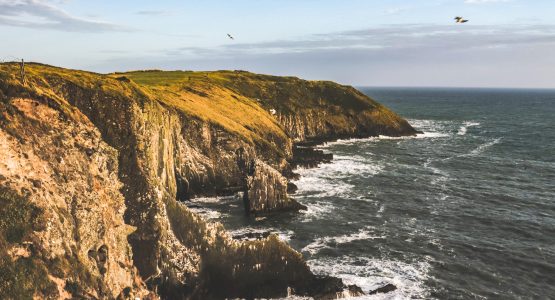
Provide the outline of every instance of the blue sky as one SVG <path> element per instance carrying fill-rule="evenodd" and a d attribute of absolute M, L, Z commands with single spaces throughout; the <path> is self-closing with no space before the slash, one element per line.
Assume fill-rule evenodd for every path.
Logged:
<path fill-rule="evenodd" d="M 172 69 L 201 70 L 238 69 L 281 75 L 293 75 L 309 79 L 326 79 L 354 85 L 383 86 L 555 87 L 555 1 L 551 0 L 263 0 L 144 1 L 19 0 L 0 0 L 0 60 L 20 58 L 66 67 L 106 72 L 140 69 Z M 453 17 L 458 15 L 468 18 L 469 22 L 463 25 L 454 23 Z M 226 33 L 232 34 L 236 40 L 227 39 Z"/>

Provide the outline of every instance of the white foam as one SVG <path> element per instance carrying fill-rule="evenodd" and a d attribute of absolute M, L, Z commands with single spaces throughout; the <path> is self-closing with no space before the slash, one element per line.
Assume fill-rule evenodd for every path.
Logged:
<path fill-rule="evenodd" d="M 383 204 L 381 204 L 376 214 L 376 217 L 381 218 L 383 214 L 383 213 L 385 210 L 385 205 Z"/>
<path fill-rule="evenodd" d="M 218 211 L 203 207 L 188 207 L 190 210 L 197 214 L 201 216 L 206 220 L 210 220 L 208 221 L 220 219 L 222 216 L 222 214 L 218 212 Z"/>
<path fill-rule="evenodd" d="M 197 197 L 199 198 L 194 198 L 190 200 L 191 202 L 198 203 L 217 203 L 221 202 L 221 198 L 219 197 Z"/>
<path fill-rule="evenodd" d="M 294 232 L 290 230 L 288 231 L 283 231 L 273 228 L 261 228 L 247 227 L 234 230 L 227 230 L 233 236 L 241 236 L 249 234 L 253 234 L 262 235 L 266 233 L 274 234 L 278 236 L 282 241 L 289 242 L 294 234 Z M 256 237 L 252 237 L 248 238 L 241 239 L 244 240 L 256 240 Z"/>
<path fill-rule="evenodd" d="M 436 176 L 432 177 L 431 184 L 436 185 L 441 185 L 445 188 L 445 183 L 451 178 L 449 173 L 445 171 L 435 167 L 431 166 L 431 162 L 435 161 L 429 158 L 422 166 L 432 171 Z"/>
<path fill-rule="evenodd" d="M 212 197 L 201 197 L 193 198 L 189 200 L 192 203 L 204 203 L 209 204 L 224 203 L 233 202 L 241 199 L 242 197 L 242 193 L 237 193 L 236 195 L 232 196 L 228 196 L 218 197 L 220 196 Z"/>
<path fill-rule="evenodd" d="M 386 236 L 381 236 L 373 235 L 369 227 L 358 230 L 360 231 L 351 234 L 332 237 L 322 237 L 318 238 L 313 242 L 304 247 L 301 251 L 311 253 L 309 254 L 313 255 L 317 253 L 324 248 L 328 248 L 332 245 L 344 244 L 359 240 L 382 239 Z"/>
<path fill-rule="evenodd" d="M 449 180 L 450 176 L 447 172 L 444 171 L 434 167 L 429 166 L 428 168 L 437 176 L 432 177 L 431 184 L 435 185 L 442 184 Z"/>
<path fill-rule="evenodd" d="M 335 145 L 349 145 L 361 143 L 376 142 L 382 140 L 401 140 L 418 139 L 439 138 L 443 138 L 451 136 L 448 129 L 451 121 L 425 120 L 409 120 L 409 122 L 414 128 L 423 132 L 423 133 L 412 136 L 407 136 L 395 137 L 380 135 L 376 137 L 360 138 L 344 139 L 340 139 L 336 141 L 330 142 L 325 143 L 324 145 L 318 146 L 318 148 L 325 149 Z"/>
<path fill-rule="evenodd" d="M 383 164 L 379 164 L 361 156 L 346 156 L 336 155 L 330 164 L 322 164 L 316 168 L 305 169 L 301 168 L 296 170 L 301 176 L 295 183 L 299 188 L 297 194 L 303 196 L 326 197 L 339 197 L 348 198 L 352 197 L 351 191 L 355 186 L 341 180 L 355 175 L 368 178 L 379 174 L 384 168 Z"/>
<path fill-rule="evenodd" d="M 478 122 L 466 121 L 468 122 L 464 122 L 462 126 L 459 128 L 458 135 L 466 135 L 467 131 L 468 128 L 471 127 L 482 125 Z"/>
<path fill-rule="evenodd" d="M 483 144 L 479 146 L 475 149 L 470 152 L 469 154 L 470 156 L 474 156 L 478 155 L 482 153 L 492 146 L 499 143 L 501 140 L 501 138 L 497 138 L 489 142 Z"/>
<path fill-rule="evenodd" d="M 300 179 L 293 182 L 299 187 L 295 195 L 304 196 L 322 197 L 341 196 L 348 196 L 351 190 L 355 186 L 340 181 L 336 181 L 320 177 L 318 174 L 303 175 L 304 172 L 299 172 L 301 175 Z M 314 169 L 315 174 L 319 169 Z"/>
<path fill-rule="evenodd" d="M 294 232 L 290 230 L 286 232 L 282 231 L 277 232 L 278 237 L 282 240 L 287 242 L 291 241 L 291 238 L 294 234 Z"/>
<path fill-rule="evenodd" d="M 334 276 L 342 279 L 348 285 L 354 284 L 360 287 L 366 293 L 367 293 L 390 283 L 396 286 L 397 290 L 386 294 L 368 295 L 356 298 L 357 299 L 420 299 L 429 297 L 429 293 L 424 284 L 428 277 L 428 272 L 430 268 L 430 264 L 427 260 L 410 264 L 398 261 L 360 257 L 355 258 L 351 257 L 342 257 L 340 258 L 328 258 L 308 261 L 311 270 L 317 274 Z"/>
<path fill-rule="evenodd" d="M 320 203 L 316 203 L 306 204 L 307 208 L 307 210 L 302 210 L 300 211 L 303 216 L 303 218 L 301 222 L 309 222 L 314 220 L 321 219 L 325 217 L 331 213 L 335 208 L 332 204 L 324 202 L 318 202 Z"/>
<path fill-rule="evenodd" d="M 404 140 L 417 139 L 438 138 L 442 138 L 449 137 L 450 134 L 442 132 L 436 132 L 422 131 L 424 132 L 411 136 L 401 136 L 397 137 L 393 136 L 387 136 L 381 135 L 374 137 L 362 138 L 344 139 L 340 139 L 332 142 L 328 142 L 323 145 L 316 147 L 322 149 L 326 149 L 331 146 L 340 145 L 350 145 L 362 143 L 375 142 L 383 140 Z"/>
<path fill-rule="evenodd" d="M 355 174 L 360 176 L 367 177 L 373 176 L 380 173 L 383 169 L 383 165 L 373 161 L 369 158 L 355 155 L 355 156 L 334 155 L 333 159 L 331 163 L 321 164 L 318 168 L 300 169 L 298 170 L 301 176 L 315 176 L 329 178 L 345 178 Z"/>
<path fill-rule="evenodd" d="M 395 140 L 416 139 L 437 138 L 442 138 L 451 136 L 447 133 L 437 132 L 423 132 L 425 133 L 421 133 L 414 136 L 391 137 L 387 136 L 379 136 L 378 139 L 385 140 Z"/>
<path fill-rule="evenodd" d="M 303 196 L 324 197 L 357 198 L 350 193 L 354 186 L 342 180 L 355 175 L 368 178 L 376 175 L 383 171 L 385 167 L 384 162 L 373 161 L 371 155 L 363 156 L 357 155 L 351 156 L 339 155 L 335 155 L 331 163 L 323 164 L 316 168 L 303 169 L 302 167 L 296 171 L 302 176 L 295 183 L 298 187 L 297 195 Z M 447 129 L 449 122 L 430 120 L 412 120 L 411 122 L 419 129 L 424 130 L 424 133 L 415 136 L 401 137 L 391 137 L 383 136 L 360 139 L 355 139 L 339 140 L 334 142 L 330 142 L 317 147 L 328 151 L 331 146 L 341 144 L 345 145 L 359 143 L 364 143 L 382 140 L 397 140 L 412 139 L 441 138 L 450 136 Z"/>

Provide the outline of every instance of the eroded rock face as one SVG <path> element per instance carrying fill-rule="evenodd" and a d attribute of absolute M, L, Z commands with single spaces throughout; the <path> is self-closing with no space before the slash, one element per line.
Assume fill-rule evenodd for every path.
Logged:
<path fill-rule="evenodd" d="M 360 92 L 353 87 L 340 85 L 336 83 L 323 81 L 307 81 L 292 77 L 281 77 L 251 74 L 247 72 L 225 73 L 229 80 L 225 84 L 247 96 L 257 99 L 264 108 L 272 112 L 289 136 L 297 142 L 316 141 L 327 141 L 342 138 L 367 137 L 381 135 L 399 136 L 406 135 L 413 135 L 418 133 L 408 122 L 380 104 Z"/>
<path fill-rule="evenodd" d="M 309 287 L 316 281 L 300 255 L 274 236 L 262 241 L 244 243 L 232 240 L 220 225 L 208 224 L 175 201 L 179 188 L 187 196 L 204 191 L 218 193 L 218 186 L 244 188 L 241 168 L 238 162 L 236 150 L 241 147 L 252 161 L 258 160 L 255 147 L 204 122 L 192 120 L 187 116 L 161 105 L 135 90 L 133 98 L 105 92 L 101 88 L 87 89 L 56 77 L 54 84 L 56 92 L 64 101 L 38 95 L 31 91 L 26 102 L 43 103 L 35 105 L 51 114 L 41 121 L 39 128 L 43 130 L 39 140 L 29 137 L 24 143 L 29 149 L 48 156 L 48 168 L 61 168 L 41 177 L 52 177 L 51 181 L 42 180 L 39 184 L 34 177 L 28 180 L 29 189 L 60 187 L 51 191 L 55 198 L 65 198 L 69 217 L 57 231 L 32 234 L 58 237 L 54 244 L 46 238 L 36 242 L 49 255 L 75 255 L 84 262 L 86 273 L 103 279 L 102 284 L 90 284 L 90 276 L 74 277 L 70 274 L 61 274 L 51 281 L 61 286 L 57 289 L 80 295 L 111 298 L 120 294 L 133 295 L 144 293 L 144 285 L 170 299 L 230 296 L 244 297 L 253 296 L 286 295 L 288 286 L 299 286 L 299 293 L 310 293 Z M 27 128 L 13 126 L 12 119 L 18 116 L 17 99 L 10 95 L 15 89 L 3 89 L 7 121 L 1 125 L 6 138 L 13 141 L 9 149 L 17 149 L 21 142 L 16 136 L 29 132 Z M 286 183 L 280 173 L 260 160 L 256 178 L 268 178 Z M 23 170 L 17 169 L 12 172 L 2 171 L 4 178 L 14 181 Z M 75 119 L 70 122 L 49 124 L 44 120 Z M 59 205 L 44 202 L 45 210 L 56 210 Z M 30 115 L 20 117 L 22 123 L 34 123 Z M 215 286 L 233 283 L 213 294 Z M 71 192 L 70 181 L 75 183 L 75 193 Z M 80 172 L 73 179 L 73 167 Z M 52 216 L 58 218 L 60 211 L 53 211 Z M 98 165 L 90 165 L 91 160 L 99 160 Z M 135 277 L 135 267 L 139 270 L 140 278 Z M 13 250 L 12 253 L 26 253 L 25 250 Z M 183 187 L 179 187 L 177 178 L 181 178 Z M 259 279 L 276 278 L 275 282 Z M 287 196 L 281 188 L 279 196 Z M 67 265 L 76 265 L 75 260 Z"/>
<path fill-rule="evenodd" d="M 278 113 L 277 118 L 291 137 L 297 142 L 305 141 L 310 138 L 319 137 L 330 136 L 332 135 L 331 128 L 326 123 L 327 111 L 322 111 L 320 112 L 309 112 L 305 114 L 286 114 Z"/>
<path fill-rule="evenodd" d="M 127 236 L 136 229 L 123 222 L 124 199 L 119 190 L 122 186 L 117 175 L 118 169 L 117 152 L 101 140 L 99 131 L 81 114 L 79 122 L 70 119 L 41 102 L 26 98 L 15 98 L 0 104 L 1 121 L 0 132 L 0 186 L 6 193 L 17 197 L 17 201 L 29 203 L 39 211 L 33 218 L 40 224 L 15 241 L 9 242 L 5 250 L 10 259 L 17 262 L 32 261 L 35 266 L 44 266 L 43 280 L 49 281 L 53 288 L 45 291 L 24 290 L 28 295 L 60 297 L 81 296 L 103 298 L 113 298 L 124 294 L 144 296 L 148 293 L 138 277 L 133 262 Z M 16 286 L 7 286 L 0 293 L 9 297 L 9 290 Z"/>
<path fill-rule="evenodd" d="M 249 213 L 266 213 L 289 210 L 307 209 L 307 208 L 288 196 L 288 180 L 281 173 L 259 160 L 253 160 L 246 166 L 245 175 L 245 186 L 243 196 L 245 206 L 245 210 Z"/>
<path fill-rule="evenodd" d="M 223 123 L 231 129 L 181 108 L 181 101 L 209 101 L 209 90 L 201 91 L 202 86 L 195 86 L 194 95 L 187 94 L 178 100 L 166 101 L 160 98 L 174 94 L 140 87 L 131 80 L 36 65 L 29 65 L 27 86 L 22 86 L 10 70 L 16 66 L 0 65 L 0 72 L 0 184 L 8 190 L 10 203 L 30 203 L 24 214 L 28 219 L 36 213 L 43 227 L 29 227 L 22 240 L 3 242 L 8 250 L 0 256 L 12 270 L 29 270 L 7 262 L 42 262 L 33 275 L 50 278 L 31 293 L 39 297 L 51 295 L 111 298 L 119 296 L 148 295 L 147 288 L 168 299 L 243 297 L 283 297 L 291 290 L 300 295 L 335 298 L 347 289 L 339 279 L 313 276 L 299 254 L 273 235 L 259 241 L 242 242 L 233 240 L 220 225 L 207 223 L 178 202 L 194 197 L 243 192 L 247 211 L 256 214 L 301 207 L 287 195 L 288 181 L 282 174 L 289 172 L 293 140 L 352 133 L 353 126 L 339 126 L 344 119 L 329 124 L 318 119 L 319 115 L 284 118 L 290 111 L 281 108 L 275 109 L 277 120 L 260 113 L 261 108 L 230 91 L 231 97 L 265 120 L 250 120 L 247 124 Z M 360 131 L 370 135 L 379 132 L 364 125 Z M 186 86 L 183 91 L 188 94 L 192 89 Z M 273 130 L 255 128 L 256 124 Z M 220 87 L 217 96 L 226 88 Z"/>

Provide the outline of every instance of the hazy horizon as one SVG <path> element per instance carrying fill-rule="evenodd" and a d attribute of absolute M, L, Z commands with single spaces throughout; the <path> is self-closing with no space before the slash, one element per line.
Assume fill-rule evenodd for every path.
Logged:
<path fill-rule="evenodd" d="M 258 73 L 299 77 L 311 80 L 329 80 L 360 87 L 545 88 L 555 88 L 555 24 L 551 15 L 555 10 L 555 3 L 547 0 L 530 1 L 518 0 L 441 0 L 347 1 L 329 0 L 279 1 L 263 0 L 254 2 L 243 0 L 220 3 L 214 0 L 200 3 L 189 1 L 164 1 L 153 3 L 146 1 L 90 2 L 79 0 L 0 0 L 0 33 L 7 42 L 0 50 L 0 60 L 5 61 L 17 58 L 63 67 L 103 73 L 150 69 L 175 70 L 245 70 Z M 465 24 L 455 24 L 453 17 L 459 15 L 471 20 Z M 229 32 L 236 40 L 228 39 Z"/>

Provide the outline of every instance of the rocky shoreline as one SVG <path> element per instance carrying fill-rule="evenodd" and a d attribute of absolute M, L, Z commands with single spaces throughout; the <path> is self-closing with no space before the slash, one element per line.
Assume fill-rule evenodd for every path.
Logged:
<path fill-rule="evenodd" d="M 105 75 L 29 63 L 26 85 L 18 81 L 16 64 L 0 64 L 0 178 L 2 210 L 0 268 L 4 271 L 0 291 L 2 298 L 38 297 L 43 298 L 130 298 L 199 299 L 283 297 L 289 293 L 321 299 L 334 298 L 345 293 L 358 294 L 359 290 L 344 285 L 339 279 L 313 275 L 300 254 L 272 235 L 258 241 L 235 241 L 219 224 L 210 224 L 177 202 L 200 196 L 227 195 L 242 191 L 246 213 L 261 214 L 303 208 L 287 194 L 295 189 L 288 181 L 295 176 L 293 168 L 300 165 L 312 165 L 332 157 L 303 146 L 303 142 L 348 137 L 362 137 L 380 135 L 409 135 L 417 133 L 406 121 L 354 89 L 327 82 L 313 82 L 241 72 L 219 72 L 203 74 L 188 72 L 175 73 L 155 71 Z M 42 279 L 35 285 L 28 285 L 37 278 Z M 28 226 L 31 219 L 38 223 Z"/>

